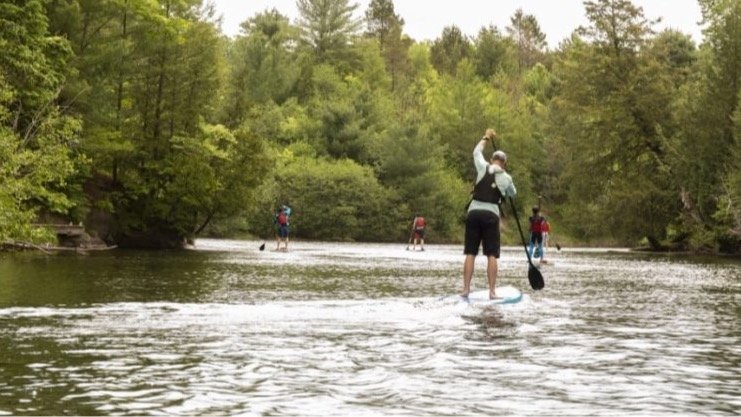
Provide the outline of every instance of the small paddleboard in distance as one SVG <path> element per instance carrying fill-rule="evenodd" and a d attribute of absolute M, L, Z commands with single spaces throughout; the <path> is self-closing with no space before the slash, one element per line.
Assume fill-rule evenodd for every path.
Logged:
<path fill-rule="evenodd" d="M 488 289 L 476 291 L 469 293 L 468 297 L 462 297 L 458 295 L 447 296 L 441 299 L 444 301 L 454 301 L 465 302 L 474 305 L 487 305 L 510 304 L 518 303 L 522 300 L 523 296 L 520 290 L 512 286 L 500 286 L 496 288 L 497 299 L 489 299 L 489 291 Z"/>

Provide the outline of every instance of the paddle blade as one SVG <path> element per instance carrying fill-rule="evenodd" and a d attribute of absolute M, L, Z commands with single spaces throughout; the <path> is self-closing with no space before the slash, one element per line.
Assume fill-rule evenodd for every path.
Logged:
<path fill-rule="evenodd" d="M 264 244 L 266 243 L 264 243 L 260 245 L 259 250 L 262 251 L 264 250 L 266 245 Z"/>
<path fill-rule="evenodd" d="M 528 275 L 529 282 L 533 290 L 539 290 L 543 289 L 545 285 L 544 283 L 544 279 L 539 269 L 534 266 L 535 265 L 530 264 Z"/>
<path fill-rule="evenodd" d="M 559 252 L 561 250 L 561 246 L 557 243 L 556 242 L 556 247 Z"/>

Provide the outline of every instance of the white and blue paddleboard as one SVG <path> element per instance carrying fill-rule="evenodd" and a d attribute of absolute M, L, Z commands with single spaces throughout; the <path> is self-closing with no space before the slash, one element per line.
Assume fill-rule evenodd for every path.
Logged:
<path fill-rule="evenodd" d="M 489 289 L 476 291 L 469 293 L 468 297 L 463 297 L 459 295 L 454 295 L 443 297 L 441 301 L 454 301 L 467 303 L 473 305 L 487 305 L 514 304 L 519 302 L 522 300 L 523 296 L 520 290 L 512 286 L 508 286 L 496 287 L 496 293 L 498 298 L 494 299 L 489 299 Z"/>

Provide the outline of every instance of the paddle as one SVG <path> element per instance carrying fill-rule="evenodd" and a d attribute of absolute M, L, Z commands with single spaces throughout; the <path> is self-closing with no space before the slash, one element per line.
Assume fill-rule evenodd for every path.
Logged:
<path fill-rule="evenodd" d="M 534 265 L 529 254 L 516 209 L 512 198 L 510 196 L 509 200 L 518 228 L 528 261 L 529 265 L 528 277 L 531 287 L 535 290 L 539 290 L 544 288 L 544 281 L 543 277 L 541 273 Z"/>
<path fill-rule="evenodd" d="M 548 240 L 550 246 L 550 241 L 553 241 L 558 251 L 562 250 L 561 249 L 561 245 L 553 239 L 549 237 Z"/>
<path fill-rule="evenodd" d="M 260 246 L 259 249 L 260 251 L 264 251 L 266 245 L 264 241 Z"/>

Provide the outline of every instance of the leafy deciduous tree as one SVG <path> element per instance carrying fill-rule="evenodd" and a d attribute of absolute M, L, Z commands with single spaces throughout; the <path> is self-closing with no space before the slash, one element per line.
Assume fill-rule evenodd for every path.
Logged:
<path fill-rule="evenodd" d="M 71 49 L 66 39 L 48 34 L 48 21 L 41 1 L 8 1 L 0 4 L 0 63 L 0 242 L 11 240 L 34 241 L 49 240 L 53 237 L 33 224 L 41 211 L 66 215 L 75 203 L 71 197 L 78 190 L 75 181 L 76 172 L 83 169 L 86 161 L 75 149 L 79 143 L 80 120 L 64 113 L 58 104 L 59 94 L 67 74 L 66 67 L 71 57 Z"/>

